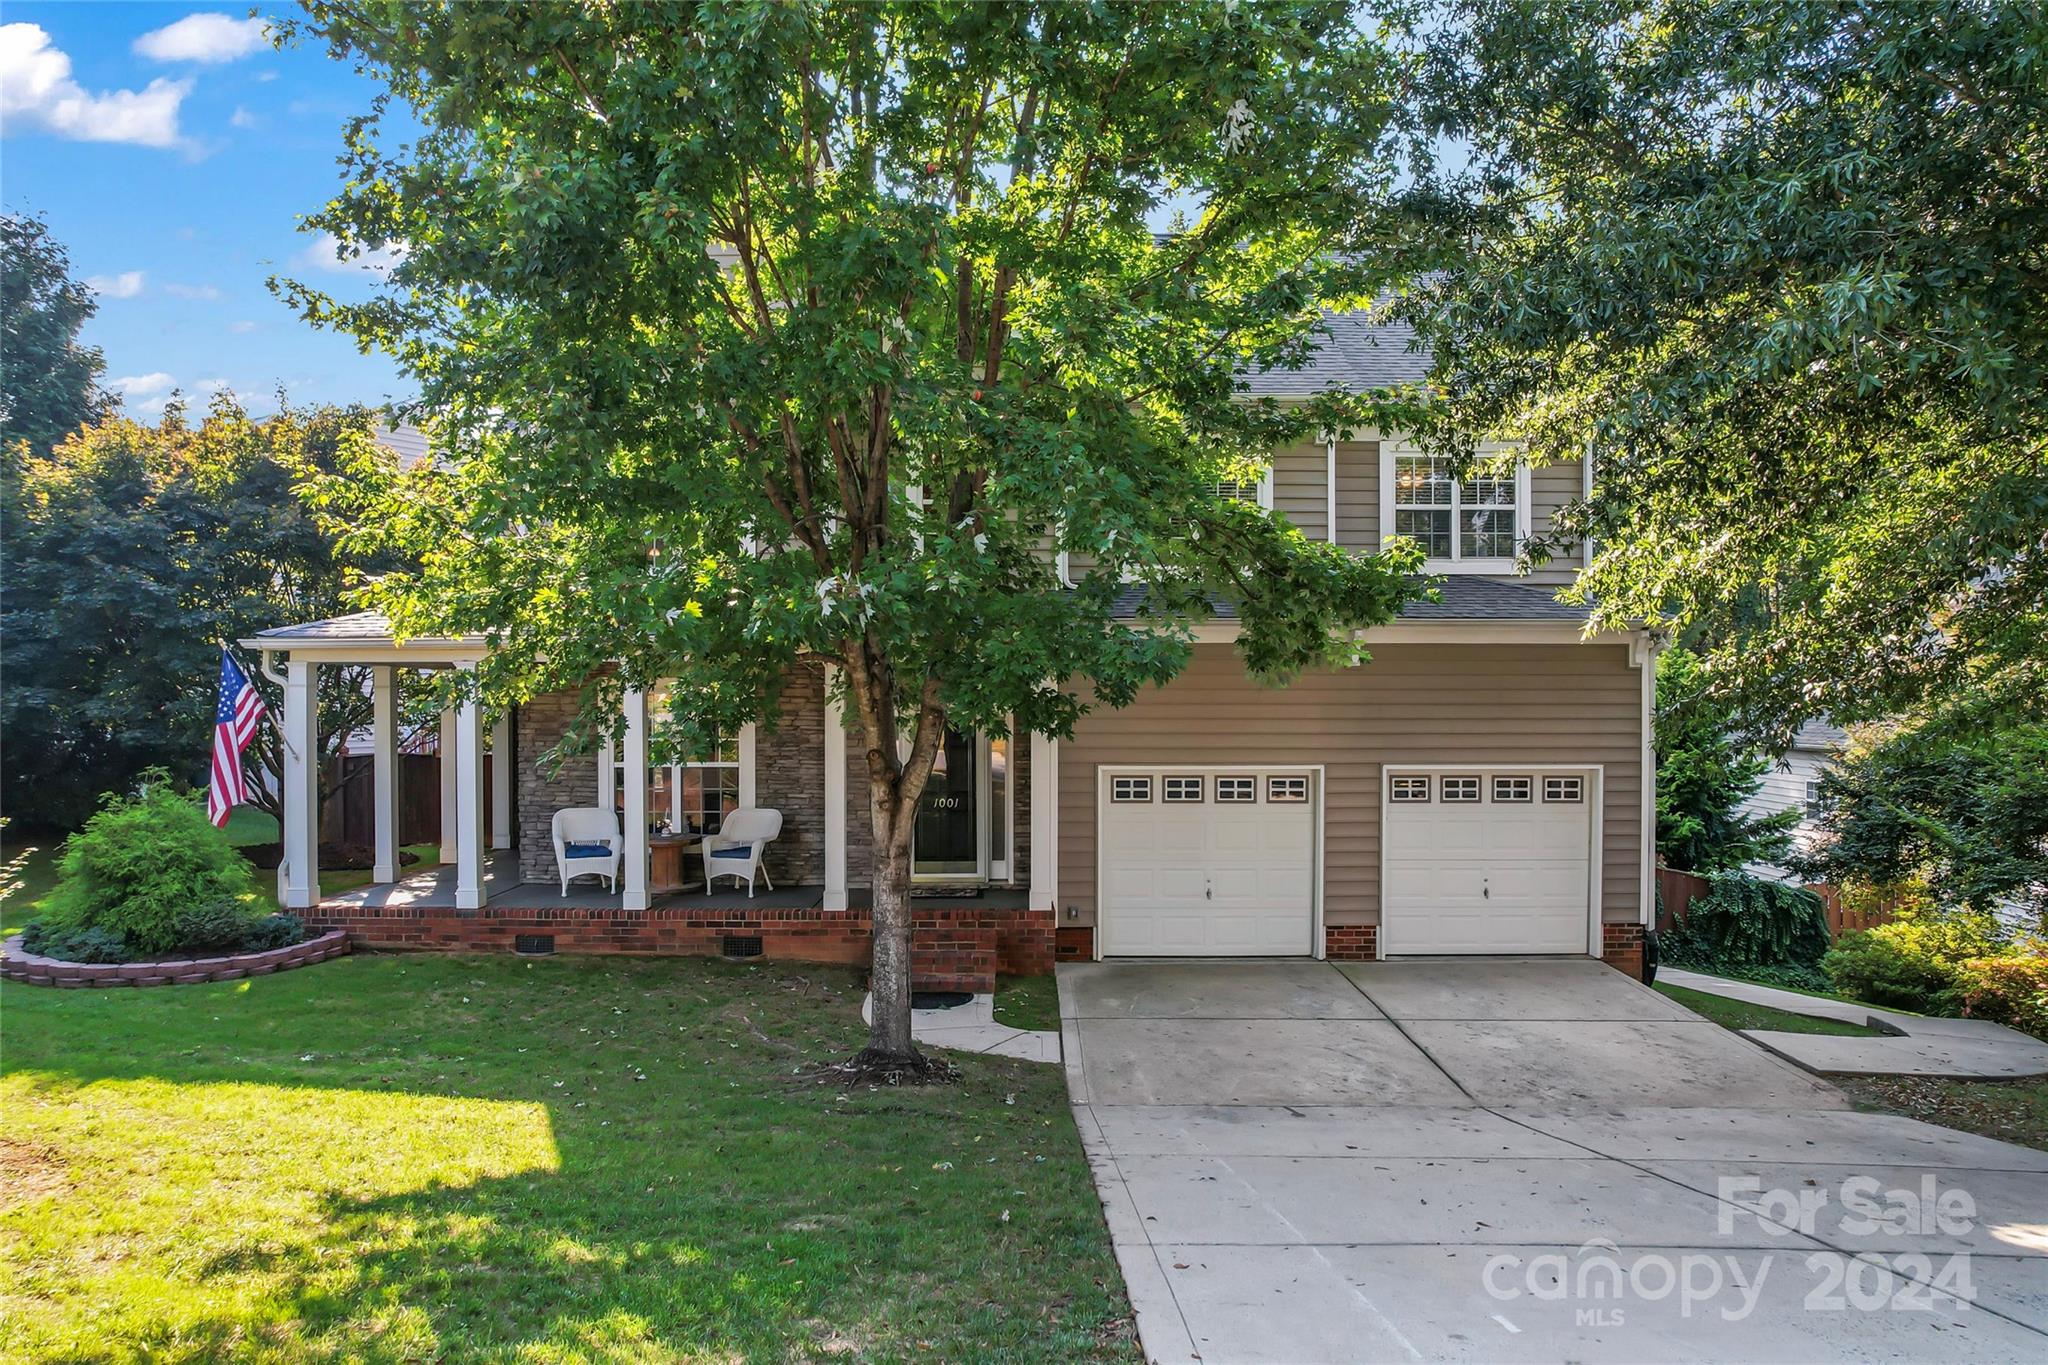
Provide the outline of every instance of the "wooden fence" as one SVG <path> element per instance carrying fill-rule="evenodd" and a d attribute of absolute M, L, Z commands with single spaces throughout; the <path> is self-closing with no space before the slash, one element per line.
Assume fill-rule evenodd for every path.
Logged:
<path fill-rule="evenodd" d="M 1659 863 L 1657 880 L 1660 904 L 1657 917 L 1659 931 L 1669 930 L 1681 919 L 1693 900 L 1705 895 L 1711 885 L 1710 878 Z M 1831 937 L 1858 931 L 1891 921 L 1896 915 L 1898 901 L 1888 898 L 1872 909 L 1846 910 L 1842 903 L 1840 889 L 1830 884 L 1808 884 L 1805 888 L 1820 897 Z"/>
<path fill-rule="evenodd" d="M 373 816 L 374 789 L 370 755 L 336 756 L 329 777 L 337 785 L 322 806 L 321 841 L 327 844 L 372 845 L 374 839 Z M 438 754 L 399 754 L 399 842 L 403 845 L 439 843 L 441 835 L 440 779 Z M 485 792 L 489 792 L 490 755 L 486 754 Z"/>

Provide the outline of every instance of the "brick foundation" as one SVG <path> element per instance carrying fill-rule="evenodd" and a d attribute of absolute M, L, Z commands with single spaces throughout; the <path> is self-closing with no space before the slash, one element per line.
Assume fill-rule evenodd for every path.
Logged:
<path fill-rule="evenodd" d="M 866 966 L 871 958 L 871 922 L 868 910 L 664 907 L 646 911 L 564 908 L 458 910 L 441 908 L 328 905 L 303 912 L 310 930 L 346 929 L 352 942 L 364 947 L 440 951 L 512 951 L 518 935 L 550 935 L 555 952 L 722 956 L 727 936 L 760 937 L 763 958 Z M 997 973 L 1027 975 L 1050 972 L 1055 954 L 1052 911 L 922 906 L 913 909 L 913 986 L 917 989 L 992 991 Z"/>
<path fill-rule="evenodd" d="M 1325 958 L 1335 961 L 1370 961 L 1376 958 L 1376 925 L 1331 925 L 1325 927 Z"/>
<path fill-rule="evenodd" d="M 1055 956 L 1058 961 L 1091 961 L 1094 957 L 1094 929 L 1089 926 L 1059 927 L 1055 932 Z"/>
<path fill-rule="evenodd" d="M 1607 923 L 1603 925 L 1603 945 L 1602 960 L 1612 967 L 1637 980 L 1642 980 L 1644 972 L 1644 930 L 1640 924 Z"/>

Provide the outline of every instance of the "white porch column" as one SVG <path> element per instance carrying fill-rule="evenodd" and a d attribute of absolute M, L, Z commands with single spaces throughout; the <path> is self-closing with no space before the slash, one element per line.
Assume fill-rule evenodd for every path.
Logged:
<path fill-rule="evenodd" d="M 484 903 L 483 876 L 484 833 L 483 750 L 484 735 L 480 701 L 472 694 L 462 699 L 457 712 L 456 775 L 456 904 L 458 909 L 480 909 Z M 462 671 L 472 671 L 474 664 L 460 664 Z"/>
<path fill-rule="evenodd" d="M 1029 904 L 1032 909 L 1051 909 L 1058 916 L 1058 741 L 1051 736 L 1034 733 L 1031 737 L 1030 786 L 1031 790 L 1031 843 Z"/>
<path fill-rule="evenodd" d="M 458 827 L 457 790 L 458 712 L 452 708 L 440 712 L 439 769 L 440 799 L 440 824 L 439 861 L 444 864 L 453 864 L 458 860 L 457 831 Z"/>
<path fill-rule="evenodd" d="M 492 755 L 490 804 L 491 814 L 491 848 L 500 850 L 512 848 L 513 839 L 513 791 L 512 714 L 509 708 L 497 719 L 491 731 L 490 750 Z"/>
<path fill-rule="evenodd" d="M 399 839 L 398 818 L 399 763 L 397 708 L 397 667 L 381 664 L 372 669 L 373 702 L 372 747 L 374 882 L 387 883 L 397 880 Z"/>
<path fill-rule="evenodd" d="M 318 674 L 316 664 L 294 660 L 287 662 L 284 698 L 284 767 L 282 801 L 283 827 L 281 832 L 286 873 L 284 901 L 286 909 L 307 909 L 318 903 L 319 754 L 317 708 Z"/>
<path fill-rule="evenodd" d="M 621 760 L 624 782 L 623 834 L 624 846 L 621 870 L 622 910 L 644 910 L 649 908 L 648 791 L 649 735 L 645 692 L 629 688 L 624 694 L 625 724 Z"/>
<path fill-rule="evenodd" d="M 825 671 L 827 698 L 824 727 L 823 785 L 824 797 L 824 886 L 822 908 L 827 911 L 845 911 L 848 907 L 847 862 L 847 742 L 842 706 L 832 694 L 837 668 L 828 665 Z"/>

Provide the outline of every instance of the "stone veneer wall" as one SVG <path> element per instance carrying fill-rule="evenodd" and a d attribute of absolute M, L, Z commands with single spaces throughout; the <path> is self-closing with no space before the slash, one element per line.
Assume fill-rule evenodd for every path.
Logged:
<path fill-rule="evenodd" d="M 766 868 L 775 885 L 815 885 L 824 882 L 824 715 L 822 666 L 810 665 L 794 669 L 781 696 L 777 724 L 758 726 L 755 753 L 756 803 L 782 811 L 782 832 L 763 854 Z"/>
<path fill-rule="evenodd" d="M 558 879 L 552 840 L 552 819 L 558 808 L 590 806 L 597 802 L 597 757 L 594 753 L 570 756 L 557 769 L 550 766 L 550 751 L 558 742 L 581 706 L 580 690 L 572 689 L 541 695 L 519 705 L 515 713 L 515 749 L 518 766 L 516 789 L 519 864 L 522 880 L 548 883 Z"/>

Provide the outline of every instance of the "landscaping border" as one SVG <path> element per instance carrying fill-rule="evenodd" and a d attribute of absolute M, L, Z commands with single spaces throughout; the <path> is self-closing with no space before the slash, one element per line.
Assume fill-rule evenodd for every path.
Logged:
<path fill-rule="evenodd" d="M 62 987 L 156 986 L 231 981 L 285 971 L 350 953 L 348 934 L 337 929 L 293 945 L 257 952 L 205 958 L 110 964 L 75 963 L 24 952 L 19 933 L 0 943 L 0 977 L 11 982 Z"/>

